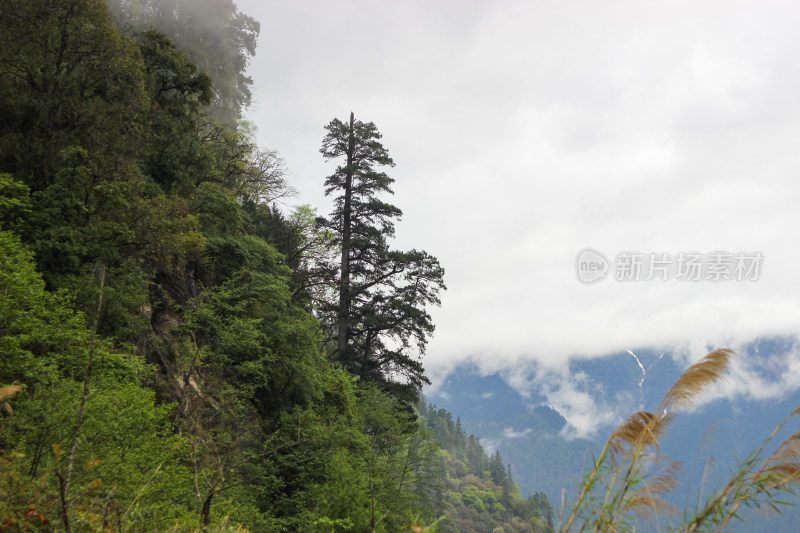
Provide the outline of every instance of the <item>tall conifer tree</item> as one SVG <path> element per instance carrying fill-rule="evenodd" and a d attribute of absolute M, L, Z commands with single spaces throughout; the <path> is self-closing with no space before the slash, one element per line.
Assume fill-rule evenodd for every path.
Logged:
<path fill-rule="evenodd" d="M 336 332 L 336 355 L 343 366 L 362 379 L 375 382 L 404 399 L 414 400 L 423 383 L 427 383 L 421 362 L 427 342 L 434 329 L 427 307 L 440 304 L 439 293 L 444 288 L 443 269 L 435 258 L 423 251 L 400 252 L 390 249 L 386 239 L 394 236 L 394 222 L 402 216 L 401 210 L 379 198 L 385 194 L 393 194 L 391 184 L 395 181 L 379 168 L 395 166 L 381 140 L 381 135 L 374 123 L 357 121 L 352 112 L 348 123 L 335 119 L 328 124 L 321 151 L 326 160 L 340 160 L 340 164 L 326 180 L 326 195 L 336 195 L 334 209 L 328 219 L 320 219 L 320 223 L 333 234 L 341 252 L 339 266 L 338 297 L 329 310 Z"/>

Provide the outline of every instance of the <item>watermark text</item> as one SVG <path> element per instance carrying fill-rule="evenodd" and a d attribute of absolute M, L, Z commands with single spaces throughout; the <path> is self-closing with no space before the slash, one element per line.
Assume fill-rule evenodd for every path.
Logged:
<path fill-rule="evenodd" d="M 612 260 L 598 250 L 586 247 L 578 252 L 575 263 L 576 275 L 579 281 L 584 284 L 595 284 L 609 277 L 621 282 L 644 281 L 665 281 L 696 282 L 757 281 L 761 275 L 764 257 L 760 251 L 740 251 L 736 252 L 722 251 L 700 252 L 694 251 L 681 251 L 676 253 L 625 251 L 618 252 Z"/>

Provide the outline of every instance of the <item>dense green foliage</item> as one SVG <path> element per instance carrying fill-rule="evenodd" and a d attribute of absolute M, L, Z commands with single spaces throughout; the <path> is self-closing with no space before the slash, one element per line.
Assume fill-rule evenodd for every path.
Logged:
<path fill-rule="evenodd" d="M 246 64 L 254 49 L 259 23 L 238 12 L 231 0 L 189 1 L 120 0 L 112 2 L 114 20 L 104 0 L 5 0 L 0 3 L 0 531 L 133 531 L 392 532 L 430 527 L 452 532 L 550 532 L 555 513 L 543 492 L 524 499 L 499 453 L 490 454 L 446 411 L 417 402 L 425 376 L 421 358 L 434 327 L 427 308 L 438 304 L 444 272 L 436 259 L 423 251 L 396 251 L 388 245 L 402 211 L 382 199 L 394 181 L 379 169 L 394 165 L 373 123 L 332 120 L 326 127 L 321 154 L 339 164 L 324 185 L 336 200 L 329 218 L 320 218 L 307 206 L 285 214 L 274 201 L 290 192 L 278 154 L 257 148 L 240 114 L 250 98 Z M 672 488 L 670 473 L 652 476 L 642 465 L 669 418 L 644 412 L 629 419 L 609 440 L 561 527 L 603 531 L 626 528 L 632 511 L 665 508 L 657 496 Z M 742 505 L 773 505 L 772 494 L 795 489 L 800 467 L 797 433 L 762 462 L 757 452 L 684 523 L 686 529 L 729 524 Z"/>
<path fill-rule="evenodd" d="M 438 509 L 447 518 L 440 520 L 437 531 L 468 532 L 533 532 L 544 533 L 553 532 L 555 513 L 545 494 L 538 491 L 527 499 L 521 498 L 519 489 L 512 476 L 510 465 L 506 466 L 499 452 L 488 455 L 475 435 L 466 436 L 459 417 L 454 421 L 451 413 L 434 405 L 426 405 L 424 399 L 418 406 L 425 426 L 431 431 L 440 447 L 439 467 L 442 471 L 443 484 L 437 494 Z"/>
<path fill-rule="evenodd" d="M 577 487 L 571 483 L 564 483 L 568 479 L 580 479 L 586 467 L 591 461 L 592 441 L 576 438 L 563 438 L 559 433 L 565 421 L 548 407 L 540 406 L 525 413 L 498 420 L 486 421 L 465 421 L 464 426 L 466 431 L 475 433 L 485 440 L 499 441 L 498 447 L 508 462 L 512 464 L 516 474 L 515 479 L 523 492 L 543 491 L 553 498 L 560 498 L 563 490 L 567 502 L 576 495 Z M 504 438 L 504 431 L 509 427 L 514 428 L 521 434 L 515 438 Z"/>
<path fill-rule="evenodd" d="M 111 12 L 102 0 L 9 0 L 0 4 L 0 422 L 0 529 L 7 531 L 402 531 L 417 523 L 435 523 L 445 531 L 509 531 L 547 530 L 553 518 L 545 499 L 522 500 L 499 455 L 488 458 L 476 440 L 442 422 L 446 415 L 413 405 L 426 379 L 420 358 L 433 327 L 426 306 L 437 304 L 444 270 L 426 252 L 393 252 L 386 243 L 400 210 L 381 202 L 374 194 L 389 191 L 390 178 L 352 160 L 328 179 L 329 192 L 340 188 L 336 177 L 350 172 L 353 180 L 352 284 L 347 286 L 346 351 L 334 347 L 343 285 L 331 258 L 342 256 L 341 221 L 335 212 L 326 228 L 308 206 L 284 214 L 274 200 L 291 192 L 278 155 L 255 146 L 246 125 L 236 122 L 250 97 L 245 69 L 259 26 L 227 0 L 207 2 L 114 1 Z M 377 128 L 360 122 L 337 133 L 340 122 L 333 120 L 323 143 L 325 158 L 340 157 L 333 144 L 342 135 L 376 148 Z"/>
<path fill-rule="evenodd" d="M 306 207 L 286 216 L 272 202 L 289 191 L 276 153 L 257 149 L 245 126 L 234 125 L 249 97 L 246 58 L 253 53 L 258 23 L 236 11 L 232 3 L 114 3 L 120 34 L 103 1 L 94 0 L 14 0 L 0 5 L 0 295 L 0 528 L 11 530 L 231 530 L 243 527 L 253 531 L 396 531 L 430 517 L 436 446 L 405 401 L 349 374 L 323 352 L 323 330 L 313 311 L 336 291 L 316 269 L 317 259 L 330 254 L 331 242 L 314 224 L 314 213 Z M 190 10 L 201 5 L 221 15 L 199 18 Z"/>

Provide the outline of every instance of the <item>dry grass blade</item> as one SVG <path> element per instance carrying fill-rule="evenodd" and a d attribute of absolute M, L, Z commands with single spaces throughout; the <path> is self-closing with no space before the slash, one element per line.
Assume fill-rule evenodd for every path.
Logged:
<path fill-rule="evenodd" d="M 16 394 L 21 390 L 21 386 L 15 384 L 11 384 L 0 388 L 0 400 L 5 400 L 12 397 Z"/>
<path fill-rule="evenodd" d="M 614 431 L 609 439 L 609 446 L 612 451 L 612 458 L 617 459 L 632 448 L 657 447 L 659 437 L 663 434 L 670 419 L 666 417 L 658 417 L 648 411 L 640 411 L 631 415 Z"/>
<path fill-rule="evenodd" d="M 667 459 L 667 464 L 660 473 L 643 482 L 641 486 L 632 493 L 627 506 L 641 516 L 650 518 L 678 512 L 674 506 L 659 497 L 669 493 L 678 485 L 677 476 L 680 470 L 680 462 Z"/>
<path fill-rule="evenodd" d="M 671 408 L 681 408 L 689 406 L 705 387 L 721 378 L 723 373 L 728 367 L 733 352 L 728 349 L 721 349 L 708 354 L 701 360 L 693 365 L 683 373 L 666 394 L 657 412 L 664 412 Z"/>
<path fill-rule="evenodd" d="M 654 518 L 668 514 L 678 513 L 678 509 L 669 503 L 660 498 L 656 495 L 649 492 L 643 489 L 631 495 L 629 507 L 640 516 L 644 518 Z"/>
<path fill-rule="evenodd" d="M 793 495 L 792 485 L 800 484 L 800 430 L 785 440 L 772 455 L 765 460 L 759 470 L 748 475 L 747 469 L 743 468 L 738 475 L 733 478 L 719 496 L 710 503 L 694 522 L 699 524 L 715 511 L 722 516 L 718 519 L 721 531 L 733 519 L 738 517 L 737 512 L 742 505 L 757 505 L 760 498 L 767 496 L 766 503 L 778 512 L 776 504 L 781 503 L 771 493 L 776 490 L 785 491 Z M 795 409 L 791 415 L 773 431 L 764 444 L 753 456 L 751 465 L 777 433 L 800 409 Z M 727 507 L 721 506 L 720 502 L 727 502 Z"/>
<path fill-rule="evenodd" d="M 676 488 L 679 463 L 666 458 L 666 466 L 661 466 L 658 475 L 650 474 L 651 466 L 662 464 L 659 455 L 659 442 L 672 418 L 669 410 L 688 406 L 710 384 L 720 379 L 728 367 L 733 351 L 721 348 L 709 354 L 686 370 L 668 391 L 655 414 L 647 411 L 639 411 L 629 416 L 610 436 L 591 470 L 585 477 L 579 494 L 567 518 L 562 521 L 561 532 L 570 531 L 577 520 L 581 520 L 580 530 L 615 531 L 629 520 L 631 511 L 647 518 L 677 512 L 676 508 L 661 498 Z M 795 453 L 800 460 L 800 436 L 798 436 L 796 449 L 787 444 L 784 452 L 789 456 Z M 598 496 L 601 491 L 605 496 Z"/>
<path fill-rule="evenodd" d="M 773 455 L 768 458 L 764 463 L 763 472 L 771 474 L 777 474 L 770 484 L 772 487 L 779 486 L 791 481 L 798 482 L 800 477 L 800 430 L 785 440 L 778 448 Z"/>
<path fill-rule="evenodd" d="M 677 461 L 667 459 L 668 463 L 661 473 L 653 477 L 645 486 L 650 493 L 655 494 L 665 494 L 676 488 L 678 484 L 677 477 L 681 469 L 681 464 Z"/>

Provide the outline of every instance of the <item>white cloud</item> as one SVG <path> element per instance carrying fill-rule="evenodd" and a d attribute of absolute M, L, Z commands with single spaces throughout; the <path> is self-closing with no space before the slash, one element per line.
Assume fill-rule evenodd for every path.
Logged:
<path fill-rule="evenodd" d="M 524 437 L 532 432 L 532 428 L 528 428 L 522 431 L 515 431 L 512 427 L 508 427 L 503 429 L 502 436 L 507 439 L 512 439 Z"/>
<path fill-rule="evenodd" d="M 512 387 L 528 398 L 533 393 L 544 395 L 547 404 L 561 414 L 568 421 L 562 431 L 562 435 L 571 438 L 590 438 L 609 426 L 618 423 L 620 419 L 629 413 L 630 401 L 620 402 L 610 405 L 604 400 L 598 384 L 593 382 L 585 373 L 570 373 L 566 365 L 551 368 L 533 362 L 512 371 L 506 371 L 505 378 Z"/>
<path fill-rule="evenodd" d="M 496 439 L 481 439 L 481 444 L 486 454 L 493 455 L 496 451 L 502 440 L 498 438 Z"/>
<path fill-rule="evenodd" d="M 632 347 L 664 347 L 745 342 L 761 336 L 800 333 L 800 301 L 794 293 L 800 256 L 793 229 L 800 226 L 800 152 L 795 147 L 800 134 L 800 71 L 794 68 L 799 41 L 800 4 L 785 2 L 712 2 L 700 10 L 695 2 L 458 2 L 238 2 L 262 23 L 260 46 L 252 68 L 255 104 L 249 116 L 257 124 L 260 143 L 282 152 L 303 201 L 329 209 L 321 186 L 330 169 L 318 154 L 324 124 L 353 110 L 357 117 L 376 122 L 398 166 L 389 173 L 396 179 L 394 203 L 406 212 L 398 228 L 397 247 L 427 249 L 447 268 L 445 304 L 432 312 L 438 328 L 425 361 L 435 380 L 456 362 L 470 358 L 497 369 L 534 360 L 559 380 L 547 392 L 579 432 L 588 432 L 611 408 L 594 406 L 572 378 L 560 373 L 568 358 L 596 356 Z M 589 245 L 611 256 L 622 250 L 662 252 L 727 250 L 763 252 L 766 260 L 758 282 L 701 283 L 604 281 L 589 288 L 578 283 L 572 266 L 576 252 Z M 730 394 L 772 394 L 772 386 L 741 377 Z"/>
<path fill-rule="evenodd" d="M 697 407 L 701 407 L 706 403 L 720 398 L 748 400 L 779 400 L 800 390 L 800 347 L 796 344 L 787 350 L 766 355 L 759 354 L 757 350 L 754 356 L 746 355 L 741 347 L 731 360 L 730 368 L 724 379 L 715 384 L 699 400 Z"/>

